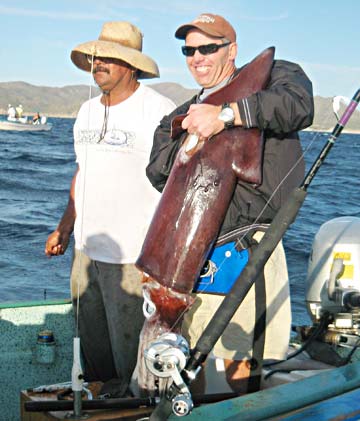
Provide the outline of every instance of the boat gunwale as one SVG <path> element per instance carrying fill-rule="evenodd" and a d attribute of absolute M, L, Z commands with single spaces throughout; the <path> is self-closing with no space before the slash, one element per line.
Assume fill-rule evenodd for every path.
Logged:
<path fill-rule="evenodd" d="M 3 309 L 15 308 L 28 307 L 49 306 L 56 305 L 60 305 L 71 304 L 72 302 L 71 298 L 68 298 L 64 299 L 44 300 L 28 301 L 6 302 L 4 302 L 0 303 L 0 310 Z"/>

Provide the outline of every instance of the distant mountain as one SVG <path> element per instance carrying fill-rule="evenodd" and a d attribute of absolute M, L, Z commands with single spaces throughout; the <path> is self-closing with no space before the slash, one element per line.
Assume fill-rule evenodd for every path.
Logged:
<path fill-rule="evenodd" d="M 315 104 L 315 115 L 313 123 L 314 124 L 310 127 L 314 130 L 328 131 L 332 131 L 336 123 L 336 119 L 335 115 L 332 110 L 332 98 L 326 98 L 318 96 L 315 96 L 314 100 Z M 351 131 L 360 132 L 360 106 L 351 117 L 344 130 L 345 131 Z M 340 117 L 345 110 L 345 105 L 341 105 L 339 113 Z"/>
<path fill-rule="evenodd" d="M 198 93 L 199 89 L 189 89 L 185 88 L 179 84 L 175 83 L 159 83 L 155 84 L 148 85 L 163 95 L 168 97 L 173 100 L 176 105 L 180 105 L 189 99 L 193 96 Z"/>
<path fill-rule="evenodd" d="M 75 117 L 81 105 L 89 96 L 89 87 L 85 85 L 74 85 L 56 88 L 52 87 L 36 86 L 23 82 L 6 82 L 0 84 L 0 112 L 6 113 L 8 104 L 17 105 L 22 104 L 25 114 L 34 114 L 36 111 L 48 116 L 67 117 Z M 93 90 L 97 92 L 97 87 Z"/>
<path fill-rule="evenodd" d="M 41 86 L 36 86 L 23 82 L 6 82 L 0 84 L 0 113 L 6 114 L 7 110 L 9 104 L 15 105 L 22 104 L 25 114 L 33 114 L 38 111 L 42 114 L 49 116 L 60 117 L 76 117 L 78 111 L 82 103 L 89 98 L 89 86 L 85 85 L 74 85 L 57 88 Z M 178 106 L 197 92 L 197 90 L 187 89 L 176 83 L 159 83 L 150 85 L 154 89 L 173 100 Z M 91 86 L 91 96 L 98 95 L 100 91 L 96 86 Z"/>
<path fill-rule="evenodd" d="M 0 84 L 0 113 L 6 114 L 8 104 L 17 105 L 21 103 L 26 114 L 32 115 L 38 111 L 42 114 L 49 116 L 60 117 L 75 117 L 81 104 L 89 98 L 89 86 L 83 85 L 74 85 L 62 87 L 55 87 L 37 86 L 22 82 L 4 82 Z M 315 96 L 315 119 L 310 129 L 324 131 L 332 130 L 336 123 L 336 119 L 332 111 L 331 98 L 327 98 Z M 185 88 L 177 83 L 156 83 L 149 85 L 155 90 L 170 98 L 178 105 L 184 102 L 195 94 L 198 90 Z M 360 112 L 356 111 L 345 128 L 350 131 L 360 131 Z M 92 87 L 92 97 L 100 92 L 97 87 Z"/>

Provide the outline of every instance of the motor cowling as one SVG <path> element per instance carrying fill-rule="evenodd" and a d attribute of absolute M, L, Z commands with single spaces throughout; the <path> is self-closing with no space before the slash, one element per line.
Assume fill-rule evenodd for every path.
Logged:
<path fill-rule="evenodd" d="M 326 311 L 333 315 L 334 321 L 344 328 L 353 327 L 354 321 L 354 313 L 359 313 L 360 309 L 360 218 L 347 216 L 332 219 L 321 226 L 314 239 L 309 260 L 306 282 L 306 300 L 308 312 L 314 322 L 318 321 L 322 314 Z"/>

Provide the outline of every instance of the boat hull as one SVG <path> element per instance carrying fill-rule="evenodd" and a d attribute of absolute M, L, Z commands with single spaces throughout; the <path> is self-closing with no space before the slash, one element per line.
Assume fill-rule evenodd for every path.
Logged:
<path fill-rule="evenodd" d="M 24 131 L 29 132 L 50 131 L 52 128 L 52 124 L 47 123 L 45 124 L 37 124 L 19 123 L 15 122 L 1 121 L 0 124 L 0 130 L 11 131 Z"/>

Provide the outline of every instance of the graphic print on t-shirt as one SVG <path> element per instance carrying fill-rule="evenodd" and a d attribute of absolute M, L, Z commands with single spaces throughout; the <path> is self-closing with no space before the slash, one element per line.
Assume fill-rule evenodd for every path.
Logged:
<path fill-rule="evenodd" d="M 79 145 L 90 144 L 103 144 L 119 146 L 127 148 L 133 148 L 135 140 L 135 133 L 133 132 L 113 128 L 106 131 L 105 136 L 101 139 L 101 130 L 79 130 L 78 135 L 75 142 Z"/>

